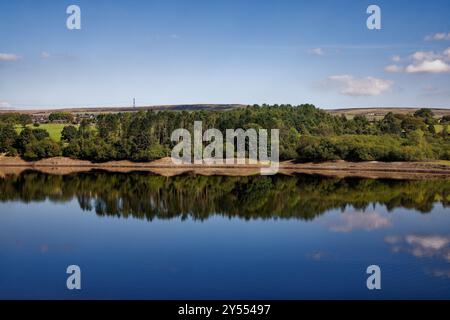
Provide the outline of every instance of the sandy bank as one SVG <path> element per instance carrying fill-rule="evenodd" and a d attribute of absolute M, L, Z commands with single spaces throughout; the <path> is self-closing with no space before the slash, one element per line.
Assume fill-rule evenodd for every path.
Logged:
<path fill-rule="evenodd" d="M 204 175 L 219 175 L 242 176 L 259 174 L 263 164 L 229 165 L 174 165 L 169 157 L 150 162 L 113 161 L 102 163 L 93 163 L 89 161 L 60 157 L 31 162 L 27 162 L 20 158 L 0 156 L 0 175 L 17 174 L 25 170 L 32 169 L 48 173 L 61 174 L 67 174 L 79 172 L 84 172 L 96 169 L 114 172 L 125 172 L 142 171 L 167 176 L 171 176 L 189 173 Z M 280 163 L 279 172 L 283 174 L 293 174 L 297 173 L 316 174 L 338 177 L 357 177 L 378 178 L 411 179 L 450 178 L 450 166 L 428 162 L 360 162 L 356 163 L 340 161 L 317 163 L 304 163 L 300 164 L 287 161 Z"/>

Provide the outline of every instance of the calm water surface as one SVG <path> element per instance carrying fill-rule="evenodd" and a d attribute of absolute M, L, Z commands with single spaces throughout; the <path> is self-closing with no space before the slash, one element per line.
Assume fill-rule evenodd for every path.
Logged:
<path fill-rule="evenodd" d="M 450 180 L 422 181 L 405 181 L 321 178 L 316 176 L 232 177 L 207 177 L 188 175 L 169 178 L 140 173 L 116 174 L 97 172 L 60 176 L 31 172 L 0 178 L 0 298 L 117 299 L 258 299 L 428 298 L 450 299 Z M 82 290 L 69 292 L 66 287 L 66 267 L 75 264 L 82 269 Z M 366 268 L 373 264 L 380 265 L 382 272 L 382 290 L 369 291 L 366 286 Z"/>

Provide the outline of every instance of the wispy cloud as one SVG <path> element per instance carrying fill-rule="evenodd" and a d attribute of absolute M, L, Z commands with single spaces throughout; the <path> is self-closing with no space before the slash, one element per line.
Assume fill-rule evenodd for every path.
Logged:
<path fill-rule="evenodd" d="M 391 222 L 389 218 L 383 216 L 377 212 L 345 212 L 340 215 L 339 220 L 332 222 L 330 226 L 330 230 L 337 232 L 350 232 L 354 230 L 364 230 L 369 231 L 387 227 L 391 226 Z"/>
<path fill-rule="evenodd" d="M 434 277 L 443 278 L 450 278 L 450 269 L 432 269 L 427 272 L 427 273 L 432 276 Z"/>
<path fill-rule="evenodd" d="M 432 34 L 425 37 L 425 40 L 428 41 L 437 41 L 450 40 L 450 32 L 446 33 L 447 32 L 441 32 L 433 34 Z"/>
<path fill-rule="evenodd" d="M 178 34 L 174 33 L 170 34 L 154 34 L 150 35 L 149 39 L 152 40 L 156 41 L 171 40 L 176 40 L 181 38 L 182 37 Z"/>
<path fill-rule="evenodd" d="M 329 254 L 323 251 L 315 251 L 308 254 L 307 255 L 308 258 L 315 261 L 321 261 L 325 258 L 329 257 Z"/>
<path fill-rule="evenodd" d="M 314 49 L 310 49 L 307 51 L 311 54 L 319 56 L 323 56 L 325 53 L 324 49 L 320 48 L 312 48 Z"/>
<path fill-rule="evenodd" d="M 437 96 L 441 96 L 450 97 L 450 90 L 448 89 L 443 89 L 432 86 L 426 86 L 423 88 L 422 95 L 429 97 Z"/>
<path fill-rule="evenodd" d="M 406 252 L 417 258 L 438 258 L 448 262 L 450 262 L 450 236 L 446 235 L 438 235 L 434 234 L 424 235 L 411 234 L 404 237 L 389 236 L 385 237 L 384 241 L 393 246 L 394 252 Z"/>
<path fill-rule="evenodd" d="M 5 53 L 0 53 L 0 61 L 16 61 L 20 59 L 20 56 L 16 55 L 17 54 Z"/>
<path fill-rule="evenodd" d="M 412 54 L 411 57 L 414 61 L 422 61 L 435 59 L 439 57 L 439 54 L 436 53 L 432 51 L 417 51 Z"/>
<path fill-rule="evenodd" d="M 336 75 L 328 77 L 326 84 L 327 86 L 337 88 L 341 94 L 351 96 L 376 96 L 380 95 L 385 92 L 390 91 L 394 83 L 392 81 L 384 79 L 372 77 L 357 78 L 351 75 Z"/>
<path fill-rule="evenodd" d="M 41 59 L 49 59 L 51 57 L 50 53 L 49 53 L 45 51 L 42 51 L 40 55 Z"/>
<path fill-rule="evenodd" d="M 391 57 L 391 59 L 393 62 L 397 62 L 396 63 L 401 61 L 401 57 L 399 55 L 395 55 Z"/>
<path fill-rule="evenodd" d="M 448 48 L 445 50 L 444 49 L 443 55 L 446 59 L 450 60 L 450 47 Z"/>
<path fill-rule="evenodd" d="M 389 65 L 385 67 L 385 71 L 387 72 L 394 73 L 399 73 L 404 71 L 403 67 L 393 64 L 391 65 Z"/>
<path fill-rule="evenodd" d="M 11 109 L 12 107 L 8 102 L 4 101 L 0 101 L 0 109 Z"/>
<path fill-rule="evenodd" d="M 413 246 L 418 247 L 424 250 L 429 250 L 432 252 L 439 251 L 447 247 L 450 243 L 450 237 L 446 236 L 436 235 L 408 235 L 405 239 L 407 243 Z"/>

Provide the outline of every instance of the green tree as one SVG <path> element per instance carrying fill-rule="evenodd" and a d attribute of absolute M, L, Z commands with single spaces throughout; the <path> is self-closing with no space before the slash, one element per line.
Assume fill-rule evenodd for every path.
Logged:
<path fill-rule="evenodd" d="M 74 121 L 74 117 L 71 113 L 67 112 L 52 112 L 49 116 L 49 120 L 50 122 L 61 121 L 69 123 Z"/>
<path fill-rule="evenodd" d="M 145 149 L 138 152 L 133 158 L 133 160 L 138 161 L 150 161 L 162 158 L 166 156 L 168 152 L 165 147 L 159 144 L 160 143 L 156 143 Z"/>
<path fill-rule="evenodd" d="M 395 115 L 391 112 L 387 113 L 384 118 L 379 122 L 378 126 L 379 130 L 383 133 L 390 134 L 395 134 L 397 135 L 401 134 L 402 130 L 402 120 L 400 119 Z"/>
<path fill-rule="evenodd" d="M 63 152 L 63 156 L 68 157 L 75 159 L 77 159 L 82 158 L 81 153 L 81 149 L 79 141 L 75 140 L 71 140 L 68 145 L 64 147 Z"/>
<path fill-rule="evenodd" d="M 433 135 L 437 134 L 436 133 L 436 129 L 434 124 L 430 124 L 429 126 L 428 124 L 428 132 Z"/>
<path fill-rule="evenodd" d="M 23 155 L 25 159 L 30 160 L 37 160 L 45 158 L 60 156 L 61 154 L 61 150 L 59 144 L 55 142 L 49 138 L 45 138 L 45 139 L 37 141 L 30 143 L 25 146 L 25 151 Z"/>
<path fill-rule="evenodd" d="M 35 139 L 39 141 L 50 137 L 48 131 L 44 129 L 41 129 L 37 128 L 39 129 L 34 129 L 33 128 L 32 133 Z"/>
<path fill-rule="evenodd" d="M 441 124 L 450 124 L 450 115 L 445 115 L 447 116 L 443 116 L 440 121 Z"/>
<path fill-rule="evenodd" d="M 414 117 L 412 117 L 408 115 L 403 120 L 401 126 L 402 124 L 402 129 L 407 133 L 412 131 L 419 130 L 425 131 L 427 127 L 422 118 Z"/>
<path fill-rule="evenodd" d="M 431 124 L 435 123 L 433 110 L 425 108 L 421 108 L 414 113 L 414 117 L 421 118 L 427 124 Z"/>
<path fill-rule="evenodd" d="M 2 153 L 10 151 L 13 147 L 15 143 L 18 136 L 16 131 L 15 131 L 13 126 L 9 124 L 5 124 L 5 125 L 0 124 L 0 153 Z"/>
<path fill-rule="evenodd" d="M 65 141 L 70 142 L 74 139 L 78 137 L 78 131 L 76 127 L 74 126 L 65 126 L 62 131 L 61 134 L 61 139 Z"/>

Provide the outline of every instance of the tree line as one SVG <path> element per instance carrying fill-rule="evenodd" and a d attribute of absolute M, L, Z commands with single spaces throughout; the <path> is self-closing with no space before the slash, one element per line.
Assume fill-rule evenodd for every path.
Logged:
<path fill-rule="evenodd" d="M 169 138 L 175 129 L 184 128 L 192 132 L 194 121 L 202 121 L 204 130 L 215 128 L 224 133 L 226 129 L 280 129 L 280 160 L 294 159 L 301 162 L 335 160 L 364 161 L 372 160 L 393 161 L 450 160 L 450 136 L 449 132 L 450 116 L 437 119 L 430 109 L 421 109 L 413 114 L 400 114 L 388 113 L 381 120 L 369 121 L 365 116 L 356 116 L 350 119 L 344 116 L 332 115 L 309 104 L 299 106 L 283 105 L 256 105 L 224 111 L 203 110 L 199 111 L 142 111 L 134 113 L 113 113 L 101 114 L 91 120 L 83 120 L 79 126 L 67 125 L 61 133 L 61 142 L 54 142 L 44 129 L 25 127 L 26 120 L 17 115 L 8 115 L 7 120 L 0 116 L 0 152 L 10 155 L 18 155 L 28 160 L 33 160 L 57 156 L 63 156 L 100 162 L 113 160 L 149 161 L 168 156 L 176 143 Z M 64 114 L 54 114 L 55 120 L 69 120 L 70 117 Z M 17 124 L 24 126 L 19 134 L 16 129 Z"/>

